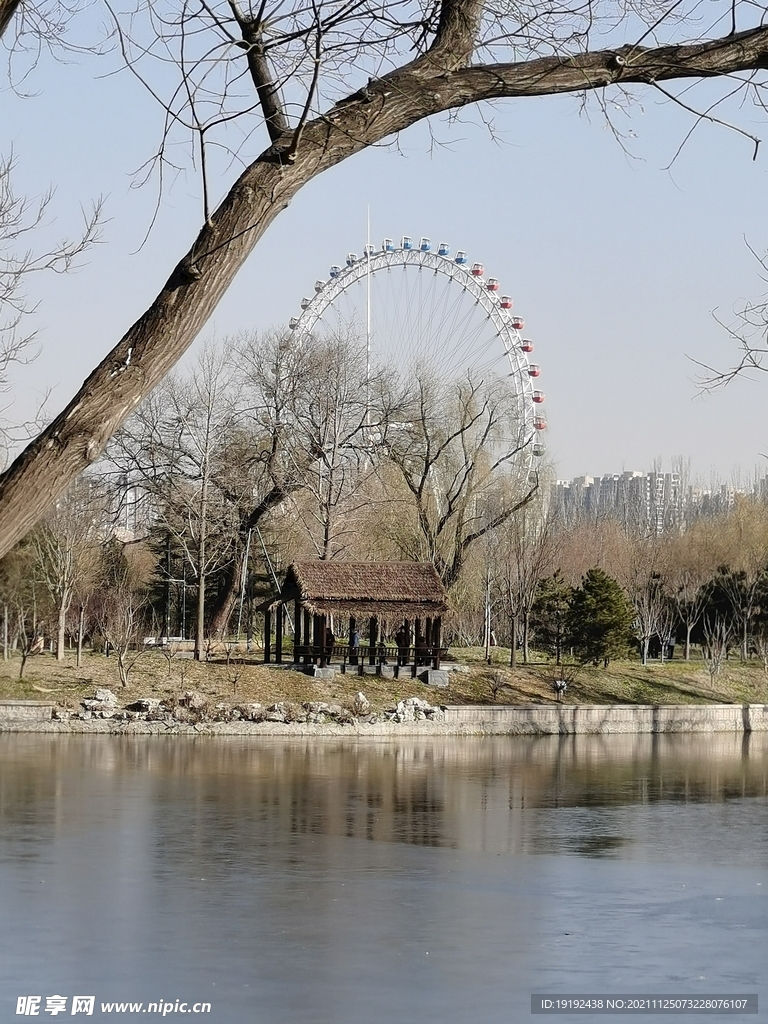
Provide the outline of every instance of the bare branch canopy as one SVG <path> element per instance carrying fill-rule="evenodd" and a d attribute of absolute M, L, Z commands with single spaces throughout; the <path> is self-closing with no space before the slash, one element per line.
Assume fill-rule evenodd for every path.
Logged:
<path fill-rule="evenodd" d="M 25 449 L 0 478 L 0 555 L 6 553 L 35 523 L 52 500 L 101 453 L 110 437 L 166 374 L 195 339 L 265 231 L 305 184 L 349 157 L 433 115 L 489 100 L 539 96 L 743 74 L 748 78 L 768 66 L 768 27 L 757 27 L 718 38 L 651 46 L 630 43 L 598 50 L 588 49 L 588 30 L 579 39 L 580 52 L 537 55 L 511 39 L 508 49 L 527 54 L 523 60 L 481 64 L 478 58 L 494 52 L 488 37 L 486 5 L 474 0 L 446 0 L 436 5 L 394 3 L 382 6 L 390 22 L 377 22 L 378 41 L 366 61 L 365 38 L 355 40 L 354 68 L 371 76 L 362 87 L 322 109 L 318 98 L 331 93 L 315 87 L 325 61 L 332 65 L 336 84 L 345 82 L 345 52 L 352 25 L 341 32 L 342 17 L 360 17 L 361 4 L 301 4 L 301 12 L 310 11 L 309 20 L 284 20 L 280 30 L 286 49 L 281 55 L 266 0 L 254 10 L 243 11 L 235 2 L 203 7 L 214 12 L 210 28 L 220 42 L 245 56 L 259 114 L 271 144 L 248 164 L 203 226 L 189 252 L 179 261 L 153 303 L 103 359 L 62 412 Z M 12 23 L 17 3 L 0 0 L 0 31 Z"/>

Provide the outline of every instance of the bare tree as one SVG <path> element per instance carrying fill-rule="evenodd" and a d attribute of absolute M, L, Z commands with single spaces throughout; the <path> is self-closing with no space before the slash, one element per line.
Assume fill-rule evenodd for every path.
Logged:
<path fill-rule="evenodd" d="M 522 625 L 523 663 L 528 664 L 529 656 L 531 611 L 535 602 L 539 583 L 553 568 L 556 560 L 558 539 L 556 517 L 552 511 L 543 506 L 542 495 L 537 495 L 538 499 L 519 509 L 499 528 L 492 544 L 495 582 L 502 595 L 502 603 L 510 623 L 510 667 L 516 667 L 518 639 Z"/>
<path fill-rule="evenodd" d="M 356 529 L 357 515 L 372 499 L 370 487 L 374 474 L 374 437 L 380 430 L 366 397 L 368 386 L 364 348 L 356 337 L 332 336 L 314 343 L 308 367 L 309 372 L 300 389 L 302 399 L 298 404 L 295 427 L 306 465 L 302 490 L 311 500 L 303 502 L 301 511 L 318 556 L 325 561 L 345 552 Z"/>
<path fill-rule="evenodd" d="M 217 484 L 221 471 L 232 460 L 227 441 L 236 418 L 236 388 L 231 363 L 208 345 L 201 352 L 192 370 L 184 377 L 176 376 L 169 378 L 151 401 L 145 404 L 116 439 L 111 456 L 125 479 L 145 490 L 165 530 L 170 532 L 183 552 L 197 582 L 195 644 L 195 660 L 204 660 L 206 629 L 206 583 L 209 576 L 232 558 L 236 518 L 227 496 Z"/>
<path fill-rule="evenodd" d="M 128 684 L 130 672 L 144 653 L 143 634 L 146 627 L 146 616 L 148 569 L 142 558 L 142 552 L 135 550 L 126 551 L 118 542 L 114 541 L 105 549 L 102 570 L 101 587 L 96 599 L 98 628 L 106 644 L 116 655 L 120 683 L 125 688 Z"/>
<path fill-rule="evenodd" d="M 211 633 L 219 637 L 224 634 L 246 573 L 246 556 L 250 549 L 249 538 L 263 527 L 271 514 L 307 483 L 323 452 L 305 419 L 319 387 L 314 361 L 315 346 L 309 341 L 302 345 L 290 331 L 250 335 L 240 338 L 232 347 L 233 371 L 240 383 L 236 428 L 230 434 L 228 441 L 228 458 L 218 466 L 217 484 L 236 512 L 237 524 L 234 554 L 211 621 Z"/>
<path fill-rule="evenodd" d="M 0 561 L 0 593 L 3 605 L 3 630 L 4 660 L 8 658 L 10 648 L 18 649 L 21 656 L 19 679 L 23 679 L 27 661 L 30 656 L 41 652 L 43 648 L 43 639 L 40 629 L 37 584 L 35 572 L 35 546 L 27 541 L 18 545 Z"/>
<path fill-rule="evenodd" d="M 47 505 L 101 453 L 108 439 L 171 368 L 202 328 L 238 271 L 270 225 L 304 185 L 342 161 L 432 115 L 500 98 L 593 92 L 604 105 L 605 89 L 629 90 L 641 85 L 691 113 L 693 127 L 702 120 L 724 124 L 710 106 L 698 111 L 688 95 L 678 95 L 665 84 L 723 77 L 725 95 L 737 91 L 760 102 L 768 39 L 761 12 L 738 0 L 718 7 L 702 32 L 699 22 L 682 18 L 678 3 L 563 5 L 531 3 L 496 8 L 479 0 L 443 0 L 424 6 L 401 2 L 261 3 L 254 7 L 215 1 L 193 7 L 141 2 L 123 19 L 116 15 L 116 31 L 129 67 L 160 102 L 169 133 L 158 157 L 163 160 L 179 133 L 193 141 L 202 184 L 202 227 L 191 248 L 172 271 L 155 301 L 98 365 L 69 404 L 0 477 L 0 555 L 28 531 Z M 225 198 L 213 209 L 209 146 L 226 148 L 246 165 L 235 181 L 217 182 Z M 9 27 L 22 8 L 5 1 L 0 26 Z M 268 146 L 253 160 L 253 133 L 262 130 Z M 609 33 L 610 45 L 601 51 L 590 48 L 597 31 Z M 685 31 L 695 32 L 695 39 L 679 42 Z M 737 15 L 752 26 L 739 31 Z"/>
<path fill-rule="evenodd" d="M 709 673 L 712 687 L 720 673 L 730 645 L 732 641 L 732 628 L 729 622 L 722 616 L 717 614 L 703 619 L 703 627 L 704 643 L 702 647 L 702 652 L 705 664 Z"/>
<path fill-rule="evenodd" d="M 99 547 L 103 538 L 106 514 L 106 499 L 103 489 L 92 478 L 76 482 L 49 512 L 38 529 L 32 534 L 37 557 L 36 572 L 50 594 L 56 615 L 56 657 L 63 661 L 68 613 L 76 593 L 85 589 L 87 582 L 93 580 L 99 556 Z M 81 600 L 81 611 L 85 607 Z"/>
<path fill-rule="evenodd" d="M 383 398 L 381 449 L 398 471 L 414 503 L 421 547 L 420 558 L 433 562 L 448 587 L 457 582 L 470 548 L 480 539 L 498 529 L 531 500 L 538 484 L 531 484 L 519 461 L 530 441 L 519 424 L 512 422 L 503 382 L 486 385 L 468 378 L 454 382 L 440 382 L 418 372 L 403 391 Z"/>

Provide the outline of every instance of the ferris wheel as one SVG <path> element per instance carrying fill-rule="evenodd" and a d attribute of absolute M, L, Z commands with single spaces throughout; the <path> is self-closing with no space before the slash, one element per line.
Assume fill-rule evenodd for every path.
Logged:
<path fill-rule="evenodd" d="M 468 376 L 502 387 L 507 415 L 512 423 L 521 466 L 545 454 L 546 448 L 541 439 L 547 424 L 541 408 L 545 395 L 535 386 L 542 369 L 529 359 L 534 344 L 522 335 L 524 319 L 512 312 L 513 298 L 502 292 L 498 279 L 486 276 L 483 264 L 471 261 L 462 249 L 453 254 L 445 242 L 433 249 L 430 238 L 423 237 L 416 244 L 411 236 L 403 236 L 399 244 L 386 237 L 379 250 L 367 243 L 360 254 L 348 253 L 344 265 L 331 265 L 328 278 L 315 281 L 314 296 L 302 298 L 300 315 L 291 319 L 289 326 L 299 338 L 353 333 L 366 348 L 368 373 L 383 370 L 407 381 L 408 375 L 426 370 L 447 384 Z"/>

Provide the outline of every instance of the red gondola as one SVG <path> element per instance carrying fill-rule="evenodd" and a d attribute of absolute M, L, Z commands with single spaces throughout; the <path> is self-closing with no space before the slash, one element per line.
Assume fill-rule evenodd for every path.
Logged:
<path fill-rule="evenodd" d="M 500 300 L 500 304 L 501 308 L 506 309 L 511 309 L 513 305 L 513 301 L 511 297 L 507 295 L 502 295 Z"/>
<path fill-rule="evenodd" d="M 499 287 L 499 281 L 494 278 L 490 278 L 487 282 L 486 286 L 487 290 L 493 292 L 498 291 Z"/>
<path fill-rule="evenodd" d="M 534 344 L 531 340 L 525 339 L 521 342 L 520 347 L 521 352 L 529 353 L 533 352 L 534 348 Z"/>
<path fill-rule="evenodd" d="M 471 269 L 471 273 L 473 276 L 480 277 L 484 275 L 484 266 L 480 263 L 474 263 Z"/>
<path fill-rule="evenodd" d="M 541 372 L 541 367 L 537 364 L 530 364 L 528 368 L 528 375 L 533 378 L 540 376 Z"/>
<path fill-rule="evenodd" d="M 541 404 L 545 401 L 545 396 L 543 392 L 539 391 L 534 391 L 532 395 L 532 399 L 534 403 Z"/>

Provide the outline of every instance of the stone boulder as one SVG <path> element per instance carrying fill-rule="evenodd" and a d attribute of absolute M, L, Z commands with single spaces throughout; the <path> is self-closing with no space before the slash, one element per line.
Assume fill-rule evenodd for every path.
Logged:
<path fill-rule="evenodd" d="M 103 704 L 110 704 L 116 707 L 119 703 L 118 699 L 112 691 L 106 688 L 96 688 L 93 699 Z"/>
<path fill-rule="evenodd" d="M 178 704 L 192 711 L 201 712 L 205 710 L 208 706 L 209 702 L 208 698 L 203 694 L 198 691 L 187 690 L 179 700 Z"/>
<path fill-rule="evenodd" d="M 394 711 L 390 715 L 390 719 L 400 723 L 424 720 L 440 720 L 444 717 L 441 709 L 418 697 L 412 697 L 400 701 Z"/>
<path fill-rule="evenodd" d="M 125 706 L 125 710 L 132 712 L 144 713 L 153 712 L 159 708 L 161 703 L 160 699 L 154 698 L 141 698 Z"/>
<path fill-rule="evenodd" d="M 80 702 L 85 712 L 89 712 L 93 717 L 108 718 L 113 716 L 120 706 L 117 697 L 109 689 L 103 688 L 96 688 L 93 698 L 85 698 Z"/>
<path fill-rule="evenodd" d="M 239 713 L 241 720 L 256 722 L 263 720 L 265 713 L 263 704 L 256 702 L 238 704 L 235 709 Z"/>
<path fill-rule="evenodd" d="M 362 691 L 358 691 L 353 703 L 351 709 L 356 716 L 362 716 L 369 713 L 371 706 L 370 702 Z"/>

